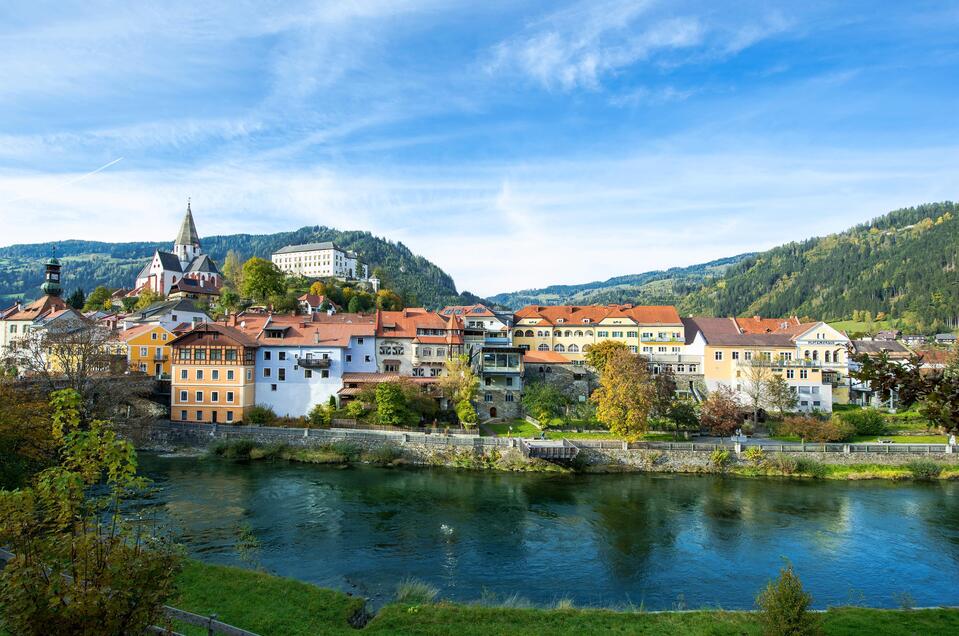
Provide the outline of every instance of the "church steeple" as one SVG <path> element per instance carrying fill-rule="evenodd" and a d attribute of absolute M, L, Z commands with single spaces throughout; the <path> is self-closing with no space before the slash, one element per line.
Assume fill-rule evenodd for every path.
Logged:
<path fill-rule="evenodd" d="M 45 264 L 45 281 L 41 286 L 41 290 L 45 295 L 58 297 L 62 294 L 61 279 L 61 266 L 60 261 L 53 255 Z"/>
<path fill-rule="evenodd" d="M 175 241 L 173 251 L 178 258 L 184 271 L 194 258 L 202 253 L 199 239 L 192 214 L 190 199 L 188 197 L 188 203 L 186 212 Z"/>

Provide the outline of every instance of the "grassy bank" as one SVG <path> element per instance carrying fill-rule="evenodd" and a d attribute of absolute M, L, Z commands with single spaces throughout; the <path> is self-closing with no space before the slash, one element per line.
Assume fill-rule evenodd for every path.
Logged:
<path fill-rule="evenodd" d="M 294 636 L 360 633 L 385 634 L 433 635 L 455 633 L 460 636 L 502 634 L 749 634 L 761 634 L 755 614 L 744 612 L 703 611 L 676 613 L 648 613 L 640 610 L 626 611 L 575 609 L 564 603 L 563 609 L 540 609 L 432 602 L 394 602 L 385 606 L 359 631 L 350 625 L 350 619 L 362 613 L 363 601 L 342 593 L 267 574 L 191 561 L 178 579 L 179 593 L 172 605 L 204 615 L 216 613 L 221 621 L 267 636 L 280 634 Z M 823 631 L 827 635 L 847 635 L 942 634 L 959 632 L 959 610 L 878 610 L 859 608 L 837 608 L 821 614 Z M 204 635 L 202 630 L 181 628 L 188 634 Z"/>

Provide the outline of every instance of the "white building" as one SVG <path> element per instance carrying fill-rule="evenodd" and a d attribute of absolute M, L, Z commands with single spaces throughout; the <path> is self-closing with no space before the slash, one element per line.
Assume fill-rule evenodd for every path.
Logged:
<path fill-rule="evenodd" d="M 278 268 L 287 273 L 309 277 L 334 277 L 344 279 L 358 279 L 365 280 L 369 278 L 367 265 L 361 263 L 355 252 L 342 249 L 332 242 L 285 246 L 271 255 L 272 261 Z"/>
<path fill-rule="evenodd" d="M 171 252 L 156 250 L 151 260 L 137 276 L 135 290 L 129 295 L 136 296 L 143 290 L 148 289 L 160 295 L 167 296 L 173 286 L 184 279 L 195 281 L 196 285 L 214 294 L 222 283 L 222 276 L 214 261 L 202 251 L 189 202 L 187 210 Z"/>

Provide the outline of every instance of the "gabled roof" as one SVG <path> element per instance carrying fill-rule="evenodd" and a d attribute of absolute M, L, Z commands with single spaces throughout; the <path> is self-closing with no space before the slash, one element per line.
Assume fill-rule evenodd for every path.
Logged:
<path fill-rule="evenodd" d="M 185 271 L 185 273 L 191 273 L 195 272 L 202 273 L 213 273 L 218 274 L 220 273 L 214 261 L 206 254 L 201 254 L 192 260 Z"/>
<path fill-rule="evenodd" d="M 735 321 L 743 333 L 752 334 L 793 332 L 791 331 L 797 329 L 802 325 L 797 317 L 786 318 L 763 318 L 759 316 L 755 316 L 747 318 L 734 318 Z"/>
<path fill-rule="evenodd" d="M 220 287 L 211 281 L 203 281 L 188 277 L 183 277 L 171 286 L 170 293 L 172 294 L 178 292 L 213 295 L 220 295 Z"/>
<path fill-rule="evenodd" d="M 740 328 L 736 318 L 691 317 L 684 320 L 684 324 L 697 330 L 702 334 L 707 344 L 715 346 L 758 346 L 791 347 L 795 345 L 789 334 L 781 333 L 744 333 Z"/>
<path fill-rule="evenodd" d="M 188 201 L 187 211 L 181 225 L 175 241 L 175 245 L 199 245 L 199 240 L 191 209 L 190 204 Z"/>
<path fill-rule="evenodd" d="M 418 329 L 428 329 L 447 330 L 451 329 L 450 325 L 444 317 L 437 313 L 429 311 L 423 308 L 408 308 L 400 311 L 378 311 L 376 335 L 381 337 L 412 338 L 416 337 Z"/>
<path fill-rule="evenodd" d="M 19 303 L 16 303 L 8 308 L 0 309 L 0 320 L 4 319 L 20 310 L 20 306 Z"/>
<path fill-rule="evenodd" d="M 272 254 L 282 254 L 321 250 L 334 249 L 340 251 L 345 251 L 333 242 L 327 241 L 325 242 L 312 243 L 296 245 L 289 245 L 281 248 Z"/>
<path fill-rule="evenodd" d="M 572 364 L 572 360 L 560 353 L 549 351 L 528 351 L 523 354 L 523 360 L 524 364 Z"/>
<path fill-rule="evenodd" d="M 336 314 L 337 320 L 312 320 L 313 316 L 300 316 L 285 314 L 270 314 L 251 316 L 240 314 L 230 320 L 229 324 L 256 339 L 261 346 L 287 347 L 292 346 L 311 346 L 348 347 L 352 337 L 375 336 L 375 325 L 372 317 L 355 314 Z M 268 332 L 284 334 L 280 338 L 268 337 Z"/>
<path fill-rule="evenodd" d="M 55 296 L 45 295 L 6 317 L 5 320 L 16 320 L 20 321 L 35 320 L 57 310 L 65 309 L 67 306 L 66 302 L 59 296 Z"/>
<path fill-rule="evenodd" d="M 168 331 L 161 326 L 156 324 L 140 324 L 121 331 L 119 334 L 119 339 L 125 342 L 127 342 L 141 335 L 146 334 L 158 329 L 164 331 Z"/>
<path fill-rule="evenodd" d="M 519 310 L 515 315 L 515 322 L 525 319 L 538 318 L 550 325 L 575 325 L 594 324 L 608 318 L 619 318 L 630 321 L 638 325 L 660 325 L 681 326 L 682 322 L 675 307 L 669 306 L 600 305 L 577 306 L 573 305 L 554 305 L 550 306 L 530 305 Z"/>
<path fill-rule="evenodd" d="M 911 354 L 910 350 L 901 343 L 896 341 L 884 340 L 854 340 L 850 342 L 855 353 L 866 354 L 878 354 L 885 351 L 891 357 L 907 357 Z"/>
<path fill-rule="evenodd" d="M 233 343 L 248 347 L 258 347 L 259 345 L 257 341 L 247 333 L 240 329 L 229 326 L 219 323 L 212 323 L 207 322 L 197 324 L 191 329 L 178 336 L 168 343 L 171 347 L 187 343 L 191 340 L 204 337 L 204 335 L 214 333 L 221 335 Z"/>
<path fill-rule="evenodd" d="M 328 299 L 325 295 L 318 295 L 306 293 L 296 298 L 299 302 L 308 304 L 312 308 L 318 308 L 326 301 L 337 310 L 341 309 L 337 304 Z"/>
<path fill-rule="evenodd" d="M 497 317 L 489 308 L 482 304 L 477 304 L 465 306 L 448 306 L 443 308 L 439 313 L 445 316 L 449 316 L 453 315 L 460 316 L 464 318 L 475 317 L 488 317 L 495 318 Z"/>
<path fill-rule="evenodd" d="M 138 313 L 130 316 L 127 320 L 133 322 L 137 322 L 146 321 L 152 318 L 176 311 L 184 311 L 198 313 L 204 313 L 201 309 L 197 308 L 193 301 L 188 299 L 175 299 L 171 300 L 159 301 L 152 304 Z"/>

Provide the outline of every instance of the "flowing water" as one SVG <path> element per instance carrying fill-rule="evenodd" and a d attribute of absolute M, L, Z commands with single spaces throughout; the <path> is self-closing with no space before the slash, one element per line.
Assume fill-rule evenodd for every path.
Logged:
<path fill-rule="evenodd" d="M 377 604 L 390 599 L 398 582 L 410 577 L 437 585 L 443 598 L 466 601 L 519 596 L 539 605 L 570 597 L 578 605 L 621 606 L 629 604 L 654 609 L 713 607 L 750 608 L 758 590 L 789 559 L 819 607 L 848 603 L 882 607 L 959 605 L 959 483 L 842 482 L 630 474 L 574 476 L 328 466 L 142 455 L 140 465 L 160 490 L 139 506 L 176 528 L 191 554 L 206 561 L 252 567 L 369 597 Z"/>

